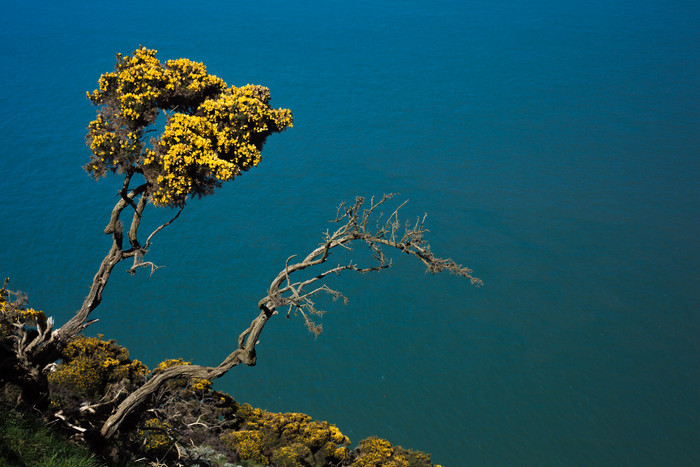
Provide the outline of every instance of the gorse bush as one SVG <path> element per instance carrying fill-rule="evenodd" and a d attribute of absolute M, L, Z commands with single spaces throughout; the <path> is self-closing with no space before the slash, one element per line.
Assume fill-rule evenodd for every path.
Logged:
<path fill-rule="evenodd" d="M 375 437 L 370 437 L 361 441 L 359 446 L 354 451 L 354 461 L 349 465 L 352 467 L 428 467 L 433 466 L 429 455 L 418 451 L 409 450 L 405 449 L 400 446 L 393 447 L 388 440 Z"/>
<path fill-rule="evenodd" d="M 227 447 L 233 451 L 238 455 L 240 461 L 244 462 L 249 465 L 261 464 L 265 465 L 269 464 L 269 460 L 264 453 L 265 449 L 264 442 L 264 438 L 261 432 L 253 430 L 242 430 L 230 432 L 221 437 Z"/>
<path fill-rule="evenodd" d="M 87 96 L 100 110 L 97 118 L 89 124 L 87 141 L 93 154 L 85 169 L 97 179 L 109 173 L 142 173 L 148 182 L 146 194 L 151 197 L 153 204 L 161 206 L 184 206 L 187 196 L 212 194 L 216 187 L 258 164 L 261 159 L 261 149 L 268 136 L 292 126 L 293 118 L 289 109 L 274 109 L 269 106 L 270 91 L 259 85 L 229 86 L 221 79 L 208 73 L 204 64 L 183 58 L 162 62 L 156 58 L 156 51 L 141 47 L 128 56 L 118 55 L 115 71 L 103 74 L 99 80 L 99 87 Z M 153 126 L 161 110 L 167 113 L 167 121 L 160 137 L 146 141 L 144 137 Z"/>
<path fill-rule="evenodd" d="M 237 453 L 242 462 L 269 463 L 271 459 L 276 465 L 341 465 L 348 456 L 349 439 L 340 432 L 337 427 L 326 422 L 314 421 L 309 415 L 298 413 L 274 413 L 252 407 L 248 404 L 241 404 L 236 412 L 236 417 L 241 421 L 240 430 L 227 433 L 221 437 L 226 445 Z"/>
<path fill-rule="evenodd" d="M 388 441 L 374 437 L 371 437 L 361 441 L 359 448 L 359 457 L 352 463 L 352 467 L 377 467 L 381 466 L 394 467 L 407 467 L 407 463 L 401 459 L 394 458 L 394 450 Z"/>
<path fill-rule="evenodd" d="M 55 394 L 69 395 L 73 397 L 97 400 L 114 391 L 116 385 L 121 389 L 127 389 L 144 382 L 149 372 L 148 368 L 138 360 L 129 360 L 129 351 L 112 340 L 106 341 L 100 336 L 96 338 L 80 335 L 64 349 L 62 356 L 62 362 L 48 377 L 49 382 Z"/>
<path fill-rule="evenodd" d="M 305 445 L 301 443 L 294 443 L 287 446 L 283 446 L 275 450 L 271 458 L 272 464 L 288 467 L 304 467 L 310 464 L 307 461 L 313 457 L 312 451 Z"/>
<path fill-rule="evenodd" d="M 0 292 L 0 382 L 12 389 L 16 402 L 34 404 L 115 463 L 143 457 L 150 461 L 194 465 L 223 457 L 249 465 L 314 466 L 369 466 L 417 467 L 429 464 L 429 460 L 376 438 L 365 439 L 357 449 L 348 450 L 350 441 L 335 426 L 298 413 L 273 413 L 236 403 L 231 397 L 212 390 L 212 382 L 239 365 L 255 366 L 257 358 L 256 346 L 267 322 L 282 312 L 301 317 L 307 328 L 318 336 L 323 327 L 313 321 L 324 314 L 314 304 L 318 293 L 342 299 L 344 294 L 327 286 L 325 278 L 347 272 L 379 272 L 393 264 L 384 250 L 405 253 L 422 262 L 430 273 L 445 271 L 469 279 L 474 286 L 482 284 L 470 269 L 435 255 L 426 239 L 425 216 L 407 224 L 398 218 L 403 202 L 386 217 L 383 211 L 394 195 L 357 199 L 337 207 L 333 229 L 327 229 L 317 247 L 305 254 L 290 256 L 257 303 L 256 314 L 233 342 L 227 356 L 216 366 L 195 365 L 180 359 L 168 359 L 157 366 L 153 373 L 115 342 L 82 335 L 95 320 L 89 317 L 102 302 L 103 292 L 116 265 L 125 260 L 134 261 L 127 272 L 134 274 L 143 267 L 155 271 L 159 266 L 145 259 L 155 235 L 177 219 L 190 198 L 213 194 L 217 188 L 258 164 L 266 138 L 293 125 L 291 110 L 271 108 L 269 89 L 257 85 L 231 86 L 208 72 L 204 64 L 183 58 L 161 62 L 154 51 L 141 46 L 128 56 L 117 55 L 115 69 L 100 76 L 97 89 L 86 94 L 97 109 L 97 117 L 89 124 L 86 139 L 92 154 L 84 169 L 96 180 L 110 173 L 124 177 L 104 231 L 112 244 L 100 264 L 82 305 L 68 321 L 54 330 L 54 320 L 29 306 L 21 294 L 8 291 L 4 285 Z M 139 232 L 146 208 L 152 205 L 177 209 L 172 218 L 149 233 Z M 371 255 L 340 265 L 326 264 L 338 247 L 352 251 L 358 243 L 369 248 Z M 218 454 L 202 460 L 211 451 Z"/>
<path fill-rule="evenodd" d="M 0 290 L 0 338 L 6 338 L 14 334 L 19 330 L 25 327 L 47 327 L 47 317 L 42 311 L 27 307 L 27 300 L 21 293 L 17 293 L 7 290 L 7 285 L 9 281 L 6 279 L 3 286 Z"/>
<path fill-rule="evenodd" d="M 138 430 L 137 434 L 137 438 L 144 451 L 149 455 L 160 459 L 167 455 L 169 450 L 173 447 L 174 441 L 170 434 L 170 426 L 167 421 L 163 421 L 157 418 L 152 418 L 145 421 Z"/>
<path fill-rule="evenodd" d="M 187 465 L 191 463 L 207 465 L 224 465 L 232 461 L 247 466 L 315 467 L 334 466 L 374 467 L 379 466 L 402 467 L 428 467 L 433 465 L 426 454 L 392 446 L 388 441 L 377 438 L 364 439 L 356 449 L 349 449 L 350 441 L 336 426 L 301 413 L 275 413 L 236 402 L 228 395 L 212 390 L 210 381 L 199 378 L 175 378 L 162 387 L 157 398 L 160 402 L 147 411 L 135 414 L 119 438 L 120 445 L 129 449 L 125 459 L 141 458 L 168 465 Z M 129 359 L 129 351 L 112 340 L 80 335 L 62 350 L 61 361 L 48 375 L 48 390 L 52 403 L 49 412 L 72 424 L 96 427 L 133 388 L 173 367 L 191 364 L 181 358 L 162 361 L 151 373 L 140 361 Z M 1 296 L 5 322 L 19 324 L 31 328 L 44 315 L 24 306 L 25 300 L 9 300 L 7 294 Z M 97 465 L 92 457 L 78 456 L 76 463 L 53 457 L 45 463 L 15 463 L 3 460 L 15 454 L 2 452 L 0 461 L 10 465 Z M 34 460 L 45 454 L 32 454 Z M 49 447 L 50 456 L 57 456 Z M 58 442 L 44 440 L 44 444 Z"/>

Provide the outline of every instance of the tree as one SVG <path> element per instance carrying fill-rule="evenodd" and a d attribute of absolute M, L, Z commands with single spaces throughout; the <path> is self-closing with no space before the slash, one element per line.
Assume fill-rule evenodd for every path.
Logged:
<path fill-rule="evenodd" d="M 267 88 L 255 85 L 239 87 L 229 86 L 218 77 L 208 74 L 203 64 L 185 59 L 169 60 L 162 64 L 156 57 L 156 51 L 141 47 L 129 56 L 118 55 L 115 70 L 100 76 L 98 89 L 88 94 L 88 99 L 99 108 L 97 116 L 88 126 L 87 143 L 92 151 L 90 160 L 83 168 L 97 180 L 111 173 L 123 176 L 120 198 L 113 208 L 104 232 L 112 237 L 112 248 L 102 261 L 82 306 L 69 321 L 53 333 L 43 349 L 42 361 L 48 363 L 56 359 L 56 353 L 91 323 L 88 319 L 93 310 L 99 305 L 112 270 L 120 261 L 132 259 L 131 274 L 141 267 L 157 268 L 154 264 L 143 260 L 155 234 L 177 219 L 189 198 L 210 195 L 224 182 L 231 180 L 259 163 L 261 156 L 260 152 L 268 136 L 292 126 L 292 113 L 287 109 L 274 109 L 269 106 L 270 94 Z M 138 230 L 147 204 L 177 209 L 173 219 L 154 230 L 143 242 Z M 160 114 L 166 117 L 158 138 L 148 135 L 158 132 Z M 120 218 L 131 213 L 131 221 L 127 228 Z"/>
<path fill-rule="evenodd" d="M 158 266 L 144 259 L 155 235 L 178 218 L 190 198 L 212 195 L 223 182 L 231 180 L 259 163 L 261 150 L 268 136 L 292 126 L 292 114 L 288 109 L 271 109 L 269 89 L 251 84 L 237 88 L 208 73 L 203 64 L 184 59 L 159 62 L 155 51 L 141 47 L 128 57 L 118 55 L 115 70 L 100 76 L 98 89 L 87 95 L 98 108 L 97 118 L 88 125 L 87 143 L 93 153 L 84 169 L 97 180 L 109 173 L 124 177 L 118 198 L 104 232 L 112 238 L 111 248 L 100 265 L 84 302 L 71 319 L 58 329 L 53 330 L 53 319 L 35 313 L 31 321 L 13 322 L 14 330 L 8 333 L 15 359 L 36 381 L 49 370 L 64 349 L 92 323 L 90 315 L 97 308 L 114 267 L 123 260 L 131 260 L 130 274 L 145 266 L 154 271 Z M 384 213 L 395 195 L 386 195 L 377 199 L 358 198 L 351 204 L 339 206 L 335 216 L 336 230 L 325 232 L 319 246 L 298 259 L 291 255 L 257 304 L 258 314 L 234 341 L 233 350 L 218 366 L 178 365 L 164 368 L 128 394 L 118 393 L 110 402 L 115 408 L 100 430 L 101 436 L 110 439 L 134 410 L 157 397 L 161 388 L 170 381 L 183 379 L 212 381 L 239 364 L 255 365 L 258 339 L 267 321 L 281 310 L 300 316 L 310 331 L 319 334 L 322 328 L 313 320 L 322 313 L 315 307 L 314 296 L 325 292 L 337 298 L 344 296 L 323 282 L 330 275 L 348 271 L 375 272 L 392 266 L 385 249 L 395 249 L 421 261 L 431 273 L 445 271 L 465 277 L 475 285 L 481 284 L 468 268 L 435 256 L 425 238 L 425 216 L 411 223 L 401 223 L 399 212 L 404 203 Z M 138 230 L 148 205 L 175 210 L 173 218 L 144 237 Z M 368 264 L 352 261 L 344 265 L 327 265 L 332 253 L 339 247 L 350 250 L 357 244 L 368 247 L 372 257 Z M 3 309 L 23 310 L 20 301 L 11 302 L 4 287 Z M 128 215 L 130 219 L 127 225 L 121 220 Z"/>

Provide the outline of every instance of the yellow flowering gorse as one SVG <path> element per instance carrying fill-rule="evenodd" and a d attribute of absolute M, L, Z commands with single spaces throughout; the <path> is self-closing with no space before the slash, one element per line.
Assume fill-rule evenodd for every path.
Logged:
<path fill-rule="evenodd" d="M 157 418 L 152 418 L 145 421 L 138 431 L 137 436 L 141 441 L 144 450 L 152 454 L 161 455 L 165 453 L 171 445 L 175 442 L 170 435 L 170 424 L 166 421 L 162 421 Z"/>
<path fill-rule="evenodd" d="M 11 334 L 16 331 L 16 326 L 20 325 L 28 327 L 33 327 L 38 326 L 45 327 L 47 323 L 47 318 L 43 311 L 27 307 L 23 300 L 20 299 L 12 300 L 10 296 L 12 293 L 4 287 L 0 289 L 0 337 L 4 337 Z"/>
<path fill-rule="evenodd" d="M 263 463 L 263 458 L 273 461 L 274 465 L 339 465 L 348 455 L 349 439 L 341 433 L 337 427 L 326 422 L 313 420 L 310 416 L 300 413 L 275 413 L 252 407 L 248 404 L 242 404 L 237 407 L 236 417 L 243 422 L 242 430 L 226 433 L 220 438 L 226 445 L 237 452 L 241 460 Z"/>
<path fill-rule="evenodd" d="M 144 174 L 148 186 L 147 193 L 156 206 L 183 206 L 188 196 L 211 194 L 219 185 L 258 164 L 261 159 L 260 152 L 268 135 L 292 126 L 293 118 L 289 109 L 274 109 L 269 106 L 270 94 L 267 88 L 254 85 L 229 88 L 223 80 L 208 73 L 204 64 L 186 59 L 169 60 L 163 64 L 156 57 L 156 51 L 141 47 L 128 57 L 118 55 L 115 71 L 103 74 L 98 81 L 99 87 L 87 96 L 96 105 L 101 106 L 97 117 L 88 127 L 87 142 L 93 154 L 85 169 L 96 178 L 105 176 L 107 172 Z M 157 118 L 161 110 L 165 112 L 166 120 L 160 136 L 146 140 L 146 133 L 158 129 Z"/>
<path fill-rule="evenodd" d="M 98 398 L 105 394 L 110 385 L 127 380 L 131 382 L 143 382 L 148 374 L 148 368 L 138 360 L 130 360 L 128 350 L 118 345 L 112 340 L 108 341 L 102 340 L 102 335 L 96 338 L 80 335 L 62 351 L 62 362 L 48 377 L 51 384 L 69 391 L 75 395 L 92 398 Z"/>
<path fill-rule="evenodd" d="M 270 462 L 263 452 L 264 447 L 263 442 L 263 436 L 259 431 L 246 430 L 234 431 L 226 434 L 220 439 L 229 447 L 236 451 L 241 460 L 267 465 Z"/>

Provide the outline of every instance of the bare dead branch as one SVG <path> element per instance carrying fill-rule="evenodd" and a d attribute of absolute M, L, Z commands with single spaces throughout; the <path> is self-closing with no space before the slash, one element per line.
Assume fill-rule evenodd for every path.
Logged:
<path fill-rule="evenodd" d="M 154 230 L 149 236 L 146 241 L 145 248 L 146 248 L 151 245 L 151 240 L 153 236 L 159 232 L 164 228 L 168 226 L 177 219 L 180 215 L 184 208 L 184 206 L 181 206 L 176 215 L 171 219 Z"/>
<path fill-rule="evenodd" d="M 201 419 L 201 415 L 200 415 L 195 422 L 193 422 L 185 425 L 188 427 L 191 427 L 197 425 L 203 426 L 204 428 L 209 429 L 209 426 L 206 424 L 200 421 Z"/>
<path fill-rule="evenodd" d="M 87 431 L 87 429 L 76 425 L 69 422 L 65 416 L 63 415 L 62 411 L 60 411 L 56 413 L 55 412 L 54 416 L 59 419 L 63 421 L 65 425 L 74 430 L 80 432 L 78 433 L 83 433 Z"/>
<path fill-rule="evenodd" d="M 152 262 L 148 261 L 144 262 L 139 259 L 142 258 L 142 255 L 134 255 L 134 262 L 131 268 L 126 271 L 128 274 L 134 275 L 137 269 L 143 267 L 150 267 L 151 270 L 149 275 L 153 275 L 156 270 L 161 268 L 165 266 L 159 266 Z"/>
<path fill-rule="evenodd" d="M 45 341 L 52 331 L 53 329 L 54 321 L 53 317 L 48 317 L 46 321 L 46 325 L 42 327 L 41 323 L 37 323 L 37 328 L 38 334 L 29 345 L 25 348 L 25 353 L 29 354 L 33 352 L 36 347 Z"/>
<path fill-rule="evenodd" d="M 120 196 L 112 211 L 109 222 L 104 230 L 105 234 L 112 235 L 112 245 L 109 252 L 102 261 L 94 277 L 88 294 L 84 300 L 82 306 L 69 321 L 59 328 L 35 343 L 31 348 L 41 354 L 36 359 L 43 365 L 56 360 L 62 348 L 79 333 L 88 327 L 95 320 L 88 320 L 89 315 L 102 302 L 102 295 L 114 267 L 122 260 L 133 257 L 134 263 L 128 272 L 133 274 L 139 267 L 151 267 L 151 275 L 159 266 L 142 260 L 154 235 L 178 218 L 184 206 L 180 208 L 177 214 L 169 221 L 159 227 L 149 235 L 145 245 L 141 246 L 138 237 L 138 231 L 144 210 L 149 198 L 147 191 L 149 184 L 145 183 L 127 192 L 133 173 L 129 171 L 125 177 Z M 123 249 L 124 227 L 119 217 L 127 206 L 133 206 L 134 212 L 127 235 L 131 247 L 128 251 Z M 133 201 L 140 196 L 137 204 Z"/>
<path fill-rule="evenodd" d="M 304 288 L 322 281 L 330 275 L 350 271 L 363 273 L 379 271 L 391 266 L 391 261 L 384 253 L 381 247 L 390 247 L 415 257 L 425 264 L 428 272 L 447 271 L 467 278 L 475 285 L 480 285 L 481 281 L 473 276 L 471 270 L 456 264 L 450 259 L 442 259 L 433 255 L 427 242 L 423 236 L 427 231 L 424 227 L 426 215 L 411 224 L 406 224 L 404 232 L 400 234 L 399 209 L 404 206 L 405 202 L 395 209 L 383 223 L 376 220 L 370 225 L 370 219 L 383 217 L 377 210 L 395 195 L 386 195 L 377 201 L 372 197 L 368 209 L 363 209 L 365 199 L 358 197 L 352 207 L 342 204 L 338 206 L 335 222 L 340 225 L 334 232 L 326 231 L 323 236 L 323 241 L 302 260 L 296 263 L 292 262 L 296 255 L 288 257 L 283 268 L 272 281 L 267 294 L 258 302 L 259 314 L 238 337 L 236 348 L 216 367 L 193 365 L 183 365 L 171 367 L 154 376 L 122 402 L 101 428 L 103 437 L 111 438 L 127 416 L 151 398 L 157 396 L 159 389 L 168 381 L 181 378 L 214 380 L 241 363 L 252 367 L 256 362 L 255 346 L 259 343 L 259 337 L 269 318 L 277 313 L 276 308 L 288 306 L 287 316 L 298 311 L 309 330 L 318 335 L 323 328 L 314 322 L 310 317 L 323 315 L 323 311 L 316 308 L 313 297 L 321 293 L 330 294 L 335 301 L 339 298 L 348 301 L 343 294 L 323 284 L 309 291 Z M 375 263 L 361 266 L 353 262 L 325 269 L 321 272 L 294 280 L 295 273 L 327 263 L 332 249 L 339 247 L 349 249 L 352 242 L 365 243 L 369 248 Z"/>
<path fill-rule="evenodd" d="M 290 264 L 290 260 L 296 256 L 288 258 L 284 268 L 272 282 L 267 296 L 259 300 L 259 306 L 278 307 L 289 306 L 288 316 L 293 311 L 299 311 L 308 327 L 314 332 L 318 329 L 308 316 L 314 314 L 320 314 L 309 297 L 322 289 L 317 289 L 309 294 L 304 294 L 301 289 L 315 282 L 323 280 L 328 275 L 349 270 L 362 273 L 379 271 L 391 267 L 391 261 L 385 254 L 382 247 L 390 247 L 417 258 L 426 265 L 426 270 L 432 273 L 445 271 L 468 278 L 473 285 L 480 285 L 481 281 L 472 275 L 472 271 L 448 259 L 435 257 L 423 235 L 428 232 L 425 226 L 427 215 L 420 216 L 412 223 L 405 223 L 404 231 L 400 233 L 399 210 L 406 205 L 407 201 L 402 202 L 382 224 L 383 213 L 377 213 L 378 209 L 396 195 L 388 194 L 377 200 L 373 197 L 369 200 L 369 207 L 364 208 L 365 199 L 359 196 L 351 207 L 343 202 L 337 207 L 335 222 L 341 225 L 332 233 L 327 231 L 320 246 L 307 255 L 301 262 Z M 354 263 L 329 269 L 310 277 L 294 281 L 290 277 L 293 273 L 325 263 L 328 259 L 332 249 L 340 246 L 350 250 L 350 244 L 357 241 L 366 244 L 372 253 L 375 263 L 361 267 Z M 374 222 L 370 223 L 371 218 L 375 218 Z"/>

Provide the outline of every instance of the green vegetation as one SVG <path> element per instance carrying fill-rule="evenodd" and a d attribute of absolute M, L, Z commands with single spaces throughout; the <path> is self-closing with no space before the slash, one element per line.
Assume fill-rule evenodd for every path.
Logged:
<path fill-rule="evenodd" d="M 52 394 L 59 395 L 64 387 L 66 393 L 84 400 L 97 400 L 103 398 L 108 394 L 124 390 L 137 384 L 143 383 L 149 372 L 148 368 L 137 360 L 133 361 L 129 360 L 129 353 L 127 349 L 118 345 L 113 340 L 107 341 L 103 340 L 101 336 L 95 338 L 79 335 L 63 351 L 61 356 L 63 364 L 59 365 L 48 377 L 49 384 L 53 387 Z M 54 404 L 58 404 L 58 400 L 54 400 Z"/>
<path fill-rule="evenodd" d="M 343 465 L 348 458 L 349 439 L 341 433 L 337 427 L 326 422 L 314 421 L 310 416 L 300 413 L 274 413 L 252 407 L 248 404 L 238 405 L 236 416 L 241 422 L 241 430 L 225 433 L 221 438 L 227 448 L 237 453 L 239 458 L 243 462 L 281 465 L 287 467 L 300 467 L 308 465 Z"/>
<path fill-rule="evenodd" d="M 19 410 L 3 400 L 0 404 L 0 465 L 22 467 L 94 467 L 103 465 L 87 447 L 70 443 L 64 436 L 45 424 L 37 414 L 26 411 Z"/>

